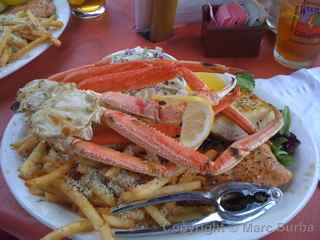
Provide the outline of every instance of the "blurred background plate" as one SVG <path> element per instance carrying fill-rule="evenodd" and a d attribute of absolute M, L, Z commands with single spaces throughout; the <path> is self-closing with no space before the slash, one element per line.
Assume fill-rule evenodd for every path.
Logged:
<path fill-rule="evenodd" d="M 41 45 L 35 48 L 30 51 L 20 59 L 14 62 L 9 64 L 4 67 L 0 67 L 0 79 L 1 79 L 16 71 L 24 66 L 40 55 L 42 53 L 47 50 L 50 46 L 50 44 L 41 44 Z M 54 37 L 59 38 L 59 37 L 63 32 L 67 25 L 69 21 L 71 13 L 68 1 L 66 0 L 53 0 L 54 3 L 56 7 L 56 12 L 58 19 L 64 23 L 64 26 L 60 29 L 57 30 L 52 33 Z M 59 49 L 56 50 L 59 51 Z"/>

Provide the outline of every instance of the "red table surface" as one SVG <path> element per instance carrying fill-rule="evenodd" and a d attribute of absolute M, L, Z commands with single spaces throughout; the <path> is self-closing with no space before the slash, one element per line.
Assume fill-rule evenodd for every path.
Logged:
<path fill-rule="evenodd" d="M 224 64 L 247 69 L 259 77 L 270 77 L 277 74 L 288 74 L 292 71 L 281 66 L 274 61 L 272 52 L 274 44 L 274 37 L 271 32 L 265 36 L 262 42 L 260 55 L 255 58 L 222 58 L 216 59 L 203 57 L 203 51 L 200 38 L 200 25 L 191 25 L 178 28 L 174 37 L 167 41 L 156 44 L 150 43 L 135 33 L 133 28 L 131 0 L 109 1 L 108 8 L 108 13 L 105 17 L 88 21 L 72 18 L 66 30 L 61 37 L 62 45 L 59 49 L 52 47 L 35 60 L 13 74 L 0 80 L 0 132 L 1 136 L 12 114 L 10 107 L 14 100 L 16 91 L 27 82 L 34 79 L 44 78 L 55 73 L 72 67 L 94 62 L 106 55 L 117 50 L 139 46 L 151 47 L 160 46 L 166 51 L 179 59 L 192 60 L 202 60 L 207 62 Z M 19 206 L 10 192 L 1 174 L 0 175 L 0 228 L 5 231 L 20 239 L 38 239 L 50 230 L 33 218 Z M 265 238 L 270 240 L 307 238 L 311 240 L 319 239 L 320 225 L 319 203 L 320 199 L 320 189 L 317 189 L 311 200 L 303 210 L 289 223 L 288 227 L 274 233 Z M 303 226 L 307 226 L 310 231 L 305 232 Z"/>

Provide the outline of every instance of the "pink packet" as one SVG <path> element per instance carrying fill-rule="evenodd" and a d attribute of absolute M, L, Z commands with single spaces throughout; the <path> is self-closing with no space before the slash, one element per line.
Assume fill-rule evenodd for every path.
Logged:
<path fill-rule="evenodd" d="M 231 15 L 233 20 L 235 21 L 231 22 L 235 25 L 245 25 L 248 19 L 248 15 L 245 9 L 239 4 L 235 2 L 230 2 L 232 3 L 227 4 L 227 9 L 228 7 L 229 12 Z"/>
<path fill-rule="evenodd" d="M 216 17 L 217 25 L 220 27 L 233 27 L 237 25 L 244 25 L 247 21 L 248 16 L 247 15 L 246 10 L 239 5 L 239 4 L 234 2 L 230 2 L 230 3 L 219 6 L 216 13 Z"/>
<path fill-rule="evenodd" d="M 231 21 L 232 21 L 232 17 L 227 6 L 227 4 L 222 4 L 224 5 L 219 6 L 216 12 L 215 16 L 217 23 L 218 26 L 221 27 L 225 27 L 229 26 Z"/>

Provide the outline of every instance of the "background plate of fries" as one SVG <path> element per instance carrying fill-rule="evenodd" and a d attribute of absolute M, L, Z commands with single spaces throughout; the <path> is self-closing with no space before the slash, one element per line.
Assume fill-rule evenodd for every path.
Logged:
<path fill-rule="evenodd" d="M 7 18 L 4 18 L 5 12 L 0 15 L 0 32 L 3 32 L 0 36 L 0 79 L 16 71 L 34 59 L 46 50 L 52 45 L 59 47 L 61 43 L 58 38 L 62 33 L 67 25 L 71 14 L 69 3 L 65 0 L 52 0 L 56 8 L 56 15 L 46 18 L 39 18 L 35 16 L 29 11 L 17 13 L 10 19 L 8 24 Z"/>
<path fill-rule="evenodd" d="M 284 196 L 282 202 L 266 214 L 246 225 L 241 225 L 233 227 L 226 227 L 221 229 L 207 228 L 202 229 L 202 232 L 186 233 L 165 236 L 167 240 L 180 239 L 206 239 L 215 237 L 215 239 L 258 239 L 274 231 L 292 219 L 305 205 L 311 197 L 317 185 L 318 175 L 317 166 L 319 163 L 319 155 L 313 139 L 309 132 L 308 128 L 304 126 L 301 120 L 294 112 L 294 106 L 292 106 L 292 131 L 301 139 L 301 144 L 298 149 L 295 156 L 296 162 L 290 167 L 294 174 L 294 179 L 284 190 Z M 40 197 L 31 194 L 30 191 L 19 176 L 19 169 L 22 164 L 22 159 L 10 145 L 25 136 L 26 126 L 23 115 L 19 114 L 15 114 L 12 118 L 7 127 L 3 136 L 0 154 L 2 170 L 6 181 L 11 191 L 17 200 L 25 210 L 42 223 L 54 229 L 59 228 L 67 224 L 75 222 L 80 216 L 57 204 L 49 202 Z M 260 88 L 256 88 L 257 95 L 278 107 L 282 108 L 281 99 L 274 96 L 269 92 L 265 92 Z M 94 239 L 99 239 L 99 235 L 95 233 L 89 234 L 75 235 L 73 239 L 89 240 Z M 82 226 L 78 225 L 72 227 L 73 234 L 79 233 Z M 41 148 L 36 147 L 32 151 L 32 155 L 41 154 Z M 152 237 L 152 239 L 161 239 L 164 237 Z"/>

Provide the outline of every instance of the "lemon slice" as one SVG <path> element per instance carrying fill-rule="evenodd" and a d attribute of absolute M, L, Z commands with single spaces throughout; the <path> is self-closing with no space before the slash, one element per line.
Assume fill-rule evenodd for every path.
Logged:
<path fill-rule="evenodd" d="M 222 74 L 211 73 L 205 72 L 194 72 L 195 75 L 207 85 L 210 90 L 215 91 L 222 91 L 225 85 L 225 81 Z"/>
<path fill-rule="evenodd" d="M 180 141 L 183 145 L 188 147 L 197 149 L 204 141 L 208 136 L 213 126 L 214 117 L 214 113 L 211 104 L 208 102 L 203 100 L 201 101 L 189 102 L 183 114 L 182 121 L 182 125 L 180 137 Z"/>

